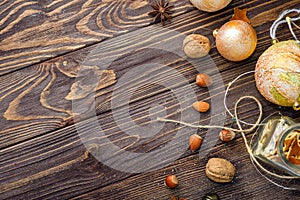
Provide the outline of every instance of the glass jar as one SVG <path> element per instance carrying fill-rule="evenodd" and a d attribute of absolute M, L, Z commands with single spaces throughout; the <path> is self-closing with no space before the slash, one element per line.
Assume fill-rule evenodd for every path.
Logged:
<path fill-rule="evenodd" d="M 300 123 L 296 123 L 293 119 L 285 116 L 277 116 L 262 121 L 263 125 L 259 127 L 256 134 L 258 134 L 256 139 L 253 144 L 252 148 L 252 152 L 254 156 L 265 163 L 283 171 L 284 172 L 295 176 L 300 176 L 300 127 Z"/>
<path fill-rule="evenodd" d="M 300 176 L 300 126 L 300 122 L 289 127 L 285 130 L 284 130 L 279 139 L 278 149 L 278 153 L 280 156 L 281 160 L 284 164 L 285 167 L 291 174 L 295 175 Z"/>

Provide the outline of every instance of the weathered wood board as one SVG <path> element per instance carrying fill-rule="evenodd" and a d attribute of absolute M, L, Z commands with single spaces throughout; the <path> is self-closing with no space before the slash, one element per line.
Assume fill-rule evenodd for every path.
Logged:
<path fill-rule="evenodd" d="M 218 130 L 199 130 L 183 127 L 177 124 L 157 122 L 156 117 L 161 116 L 201 124 L 223 124 L 229 127 L 232 119 L 225 111 L 223 105 L 224 88 L 239 74 L 253 70 L 260 54 L 271 45 L 269 29 L 272 23 L 283 10 L 298 7 L 299 1 L 234 1 L 226 8 L 215 13 L 207 13 L 197 10 L 187 1 L 170 1 L 175 7 L 174 18 L 163 27 L 158 23 L 153 23 L 147 14 L 151 9 L 146 1 L 80 1 L 4 1 L 0 3 L 0 99 L 1 103 L 0 114 L 0 199 L 169 199 L 171 194 L 189 199 L 199 199 L 208 192 L 217 192 L 222 199 L 283 199 L 287 197 L 300 198 L 300 192 L 280 189 L 259 175 L 252 164 L 239 134 L 233 142 L 226 145 L 217 140 Z M 213 44 L 209 59 L 189 60 L 183 54 L 180 43 L 185 35 L 192 33 L 200 33 L 209 37 L 213 42 L 212 31 L 218 28 L 230 18 L 234 7 L 248 8 L 248 15 L 257 33 L 259 41 L 255 53 L 248 59 L 242 62 L 235 63 L 227 61 L 219 55 Z M 268 102 L 257 92 L 252 74 L 248 74 L 235 83 L 229 93 L 227 103 L 232 113 L 234 105 L 238 98 L 244 95 L 255 95 L 262 103 L 265 117 L 278 111 L 299 121 L 300 114 L 289 108 L 282 108 Z M 226 184 L 216 184 L 207 179 L 204 172 L 207 160 L 212 157 L 221 157 L 229 160 L 237 167 L 237 173 L 232 183 Z M 209 148 L 205 155 L 188 151 L 188 136 L 193 133 L 198 133 L 203 136 Z M 238 106 L 241 119 L 254 123 L 259 113 L 254 101 L 245 101 L 243 105 Z M 213 77 L 214 84 L 210 89 L 200 88 L 195 85 L 195 76 L 199 71 L 207 73 Z M 209 101 L 212 105 L 211 112 L 200 115 L 189 106 L 195 99 Z M 177 175 L 181 185 L 173 191 L 163 185 L 165 176 L 172 173 Z M 280 41 L 292 37 L 286 27 L 281 26 L 278 34 Z M 109 154 L 100 162 L 98 153 L 107 150 Z M 154 171 L 134 173 L 128 169 L 144 170 L 156 169 Z M 149 130 L 158 131 L 151 135 L 147 135 Z M 160 160 L 167 155 L 170 159 Z M 300 35 L 300 30 L 295 30 L 296 34 Z M 136 157 L 130 157 L 131 153 L 135 153 Z M 253 135 L 249 132 L 248 139 Z M 79 86 L 83 90 L 76 90 Z M 156 156 L 150 152 L 157 152 Z"/>

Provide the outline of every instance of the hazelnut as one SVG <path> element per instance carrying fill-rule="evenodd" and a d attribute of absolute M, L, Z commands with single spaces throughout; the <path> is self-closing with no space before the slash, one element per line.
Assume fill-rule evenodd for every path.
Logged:
<path fill-rule="evenodd" d="M 173 188 L 172 189 L 177 187 L 178 185 L 178 180 L 176 176 L 174 175 L 170 175 L 166 177 L 165 181 L 165 185 L 169 187 L 169 188 Z"/>
<path fill-rule="evenodd" d="M 171 195 L 170 198 L 170 200 L 177 200 L 177 198 L 173 195 Z M 185 198 L 180 197 L 179 200 L 185 200 Z"/>
<path fill-rule="evenodd" d="M 200 112 L 207 112 L 210 108 L 210 104 L 206 102 L 200 101 L 196 101 L 198 102 L 194 102 L 192 105 L 194 109 Z"/>
<path fill-rule="evenodd" d="M 196 84 L 201 87 L 208 87 L 212 85 L 212 80 L 210 76 L 206 74 L 198 74 L 196 77 Z"/>
<path fill-rule="evenodd" d="M 235 132 L 232 131 L 227 129 L 222 129 L 219 134 L 220 141 L 221 140 L 224 142 L 228 142 L 234 139 L 235 137 Z"/>
<path fill-rule="evenodd" d="M 191 58 L 200 58 L 205 56 L 208 55 L 208 54 L 210 50 L 210 43 L 209 39 L 205 36 L 198 34 L 191 34 L 186 37 L 183 42 L 183 49 L 186 55 Z"/>
<path fill-rule="evenodd" d="M 201 136 L 197 134 L 194 134 L 190 136 L 189 141 L 189 146 L 190 150 L 195 151 L 199 149 L 202 143 L 202 138 Z"/>

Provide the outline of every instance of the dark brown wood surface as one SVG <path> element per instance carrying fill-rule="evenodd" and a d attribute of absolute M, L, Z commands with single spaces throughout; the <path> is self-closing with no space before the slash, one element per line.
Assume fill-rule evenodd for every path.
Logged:
<path fill-rule="evenodd" d="M 172 20 L 163 27 L 146 14 L 152 10 L 147 0 L 119 0 L 33 1 L 20 0 L 16 1 L 5 0 L 0 3 L 0 124 L 0 199 L 169 199 L 171 195 L 188 199 L 201 199 L 204 194 L 211 192 L 217 193 L 223 199 L 300 199 L 300 192 L 281 189 L 269 182 L 258 173 L 252 164 L 240 134 L 231 142 L 225 145 L 217 139 L 218 129 L 211 130 L 186 128 L 177 124 L 157 122 L 156 117 L 162 116 L 178 120 L 182 117 L 191 123 L 206 124 L 223 124 L 230 127 L 232 118 L 223 111 L 224 88 L 238 75 L 253 70 L 258 57 L 271 45 L 269 29 L 273 22 L 283 10 L 299 7 L 299 1 L 259 0 L 239 1 L 233 0 L 227 8 L 214 13 L 207 13 L 196 9 L 187 1 L 173 0 L 169 2 L 175 6 Z M 228 21 L 232 15 L 234 7 L 247 8 L 249 17 L 258 37 L 258 45 L 254 54 L 247 60 L 235 63 L 226 60 L 220 56 L 214 45 L 212 31 Z M 300 122 L 300 114 L 289 108 L 282 108 L 266 101 L 256 90 L 253 74 L 248 74 L 235 83 L 229 93 L 227 103 L 232 113 L 235 102 L 243 95 L 252 95 L 258 98 L 263 106 L 263 118 L 278 111 Z M 209 59 L 188 60 L 183 55 L 181 47 L 182 37 L 192 33 L 198 33 L 208 36 L 212 43 Z M 205 164 L 210 157 L 226 158 L 235 165 L 237 172 L 233 182 L 226 184 L 213 183 L 205 175 Z M 155 167 L 155 171 L 147 171 L 136 173 L 116 169 L 97 159 L 97 155 L 106 149 L 112 151 L 110 144 L 114 144 L 121 150 L 111 153 L 107 159 L 124 158 L 117 162 L 129 168 Z M 245 101 L 238 106 L 241 119 L 254 123 L 258 115 L 258 109 L 254 101 Z M 199 133 L 211 148 L 195 152 L 188 151 L 188 136 L 194 133 Z M 210 74 L 213 78 L 214 84 L 209 90 L 195 85 L 195 76 L 199 71 Z M 200 116 L 192 109 L 190 103 L 195 99 L 209 101 L 212 105 L 211 111 Z M 164 179 L 169 174 L 176 174 L 180 183 L 179 187 L 173 190 L 164 187 Z M 142 127 L 148 130 L 160 128 L 153 136 L 144 138 L 134 133 Z M 286 26 L 280 26 L 278 32 L 279 40 L 293 39 Z M 127 152 L 145 156 L 127 160 Z M 151 152 L 159 152 L 156 157 L 165 158 L 168 154 L 170 159 L 157 161 Z M 191 96 L 186 92 L 190 89 L 194 91 L 195 97 Z M 180 99 L 176 98 L 174 91 L 182 95 Z M 248 133 L 247 138 L 251 139 L 253 133 Z M 295 30 L 296 34 L 300 36 L 300 30 Z M 124 78 L 131 73 L 132 77 Z"/>

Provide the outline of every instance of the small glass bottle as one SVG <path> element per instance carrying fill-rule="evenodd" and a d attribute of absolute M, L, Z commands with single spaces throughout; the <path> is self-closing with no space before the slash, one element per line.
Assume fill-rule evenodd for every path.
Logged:
<path fill-rule="evenodd" d="M 296 176 L 300 176 L 300 127 L 300 123 L 296 123 L 293 119 L 285 116 L 278 116 L 268 119 L 264 120 L 263 123 L 265 125 L 260 126 L 257 131 L 258 136 L 254 142 L 252 148 L 252 152 L 254 156 L 265 163 L 266 163 L 281 170 L 286 173 Z"/>

